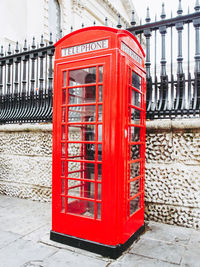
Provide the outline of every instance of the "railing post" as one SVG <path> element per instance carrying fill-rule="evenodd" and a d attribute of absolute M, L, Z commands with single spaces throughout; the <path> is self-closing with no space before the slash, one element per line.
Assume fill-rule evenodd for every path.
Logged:
<path fill-rule="evenodd" d="M 178 33 L 178 50 L 177 65 L 178 63 L 177 72 L 177 86 L 176 91 L 175 108 L 175 112 L 177 112 L 179 110 L 183 111 L 183 108 L 184 110 L 186 104 L 185 101 L 185 76 L 183 72 L 183 68 L 182 64 L 183 60 L 182 47 L 182 33 L 184 26 L 183 22 L 180 22 L 176 23 L 176 29 Z M 179 0 L 179 6 L 177 11 L 177 15 L 182 16 L 183 11 L 181 5 L 181 0 Z"/>
<path fill-rule="evenodd" d="M 14 89 L 14 94 L 15 96 L 18 95 L 18 88 L 19 84 L 18 77 L 19 76 L 18 69 L 19 60 L 18 57 L 16 57 L 14 58 L 15 68 L 15 74 Z M 16 44 L 16 48 L 15 50 L 16 54 L 19 53 L 18 42 Z"/>
<path fill-rule="evenodd" d="M 144 30 L 144 35 L 146 39 L 146 63 L 145 61 L 146 70 L 147 88 L 146 96 L 147 100 L 147 105 L 146 109 L 149 111 L 151 110 L 152 102 L 152 80 L 150 70 L 151 63 L 150 58 L 150 39 L 152 34 L 150 28 Z M 150 20 L 149 8 L 147 8 L 147 11 L 146 22 L 149 23 L 151 19 Z"/>
<path fill-rule="evenodd" d="M 166 26 L 162 26 L 158 28 L 161 35 L 161 62 L 160 60 L 161 66 L 161 77 L 160 75 L 161 82 L 160 89 L 160 93 L 159 97 L 160 97 L 159 101 L 158 108 L 159 111 L 163 111 L 166 110 L 168 102 L 168 77 L 166 73 L 166 42 L 165 38 L 166 36 L 167 30 Z M 166 16 L 164 8 L 164 2 L 162 5 L 162 10 L 161 19 L 165 19 Z"/>
<path fill-rule="evenodd" d="M 26 77 L 26 68 L 27 62 L 27 58 L 24 54 L 24 56 L 22 56 L 23 66 L 23 71 L 22 86 L 22 94 L 23 96 L 26 92 L 26 82 L 27 84 Z M 25 39 L 23 50 L 26 51 L 27 51 L 27 42 Z"/>
<path fill-rule="evenodd" d="M 199 109 L 200 107 L 200 18 L 198 18 L 193 20 L 193 24 L 195 29 L 195 58 L 194 56 L 195 62 L 195 74 L 194 72 L 195 78 L 194 87 L 194 91 L 193 106 L 192 104 L 193 110 Z M 200 9 L 199 1 L 197 0 L 196 3 L 195 7 L 195 11 L 198 12 Z"/>

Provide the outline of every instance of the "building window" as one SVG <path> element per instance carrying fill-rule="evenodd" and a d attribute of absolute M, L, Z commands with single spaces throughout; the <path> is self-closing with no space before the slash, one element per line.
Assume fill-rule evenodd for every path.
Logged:
<path fill-rule="evenodd" d="M 48 20 L 49 32 L 51 32 L 52 33 L 54 38 L 59 39 L 60 39 L 61 25 L 61 12 L 60 5 L 58 1 L 59 0 L 49 0 L 48 13 Z"/>

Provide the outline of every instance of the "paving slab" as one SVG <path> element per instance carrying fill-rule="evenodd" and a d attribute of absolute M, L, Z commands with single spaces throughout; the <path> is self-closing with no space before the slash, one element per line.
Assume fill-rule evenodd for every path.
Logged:
<path fill-rule="evenodd" d="M 70 267 L 106 267 L 108 264 L 108 262 L 98 258 L 91 258 L 87 256 L 76 253 L 69 251 L 65 250 L 61 250 L 49 257 L 43 262 L 43 266 L 54 267 L 65 267 L 63 266 Z"/>
<path fill-rule="evenodd" d="M 18 239 L 9 245 L 1 249 L 0 250 L 0 266 L 3 267 L 16 267 L 29 266 L 26 264 L 28 264 L 32 261 L 37 261 L 41 262 L 46 258 L 51 256 L 52 255 L 57 252 L 57 249 L 52 247 L 48 247 L 38 243 L 21 239 Z"/>
<path fill-rule="evenodd" d="M 194 246 L 199 248 L 199 252 L 200 250 L 200 230 L 193 230 L 192 233 L 191 238 L 190 236 L 189 246 L 193 246 L 194 248 Z"/>
<path fill-rule="evenodd" d="M 51 222 L 51 207 L 50 203 L 41 203 L 35 202 L 28 200 L 13 198 L 16 201 L 9 201 L 13 203 L 12 204 L 3 208 L 0 208 L 0 213 L 1 211 L 0 218 L 1 221 L 0 226 L 0 230 L 4 230 L 12 232 L 17 234 L 24 235 L 25 235 Z M 3 199 L 1 196 L 0 201 Z M 7 201 L 8 197 L 6 197 Z"/>
<path fill-rule="evenodd" d="M 141 236 L 141 238 L 148 238 L 162 241 L 166 242 L 170 242 L 175 244 L 186 245 L 189 243 L 191 236 L 193 232 L 193 229 L 180 227 L 171 225 L 155 223 L 156 222 L 148 222 L 147 225 L 147 230 L 144 235 Z"/>
<path fill-rule="evenodd" d="M 200 267 L 200 247 L 190 246 L 188 247 L 186 247 L 185 252 L 182 259 L 181 264 L 181 266 L 190 267 Z"/>
<path fill-rule="evenodd" d="M 13 233 L 6 231 L 1 231 L 0 229 L 0 249 L 4 247 L 18 239 L 22 237 L 21 235 Z"/>
<path fill-rule="evenodd" d="M 177 264 L 173 264 L 155 259 L 153 259 L 142 256 L 131 254 L 124 254 L 126 255 L 121 257 L 121 258 L 114 262 L 109 265 L 109 267 L 147 267 L 172 267 L 177 266 Z"/>
<path fill-rule="evenodd" d="M 138 241 L 138 242 L 133 244 L 129 252 L 138 255 L 155 259 L 164 261 L 175 264 L 180 264 L 182 256 L 183 256 L 185 249 L 185 247 L 171 243 L 163 242 L 159 240 L 149 239 L 143 238 Z"/>
<path fill-rule="evenodd" d="M 48 240 L 49 239 L 51 227 L 51 226 L 50 222 L 49 224 L 43 226 L 33 231 L 28 234 L 27 233 L 24 237 L 23 235 L 23 239 L 28 240 L 34 241 L 35 242 L 39 242 L 43 240 L 44 238 L 44 237 L 48 236 Z"/>

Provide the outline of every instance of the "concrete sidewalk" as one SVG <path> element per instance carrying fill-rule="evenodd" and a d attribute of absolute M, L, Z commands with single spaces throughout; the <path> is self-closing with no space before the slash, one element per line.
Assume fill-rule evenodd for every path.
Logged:
<path fill-rule="evenodd" d="M 168 266 L 195 266 L 200 267 L 200 231 L 179 227 L 166 225 L 158 223 L 149 222 L 146 233 L 141 236 L 131 247 L 128 251 L 123 254 L 118 260 L 111 260 L 83 250 L 74 248 L 54 242 L 49 240 L 49 234 L 51 227 L 51 204 L 47 203 L 41 203 L 0 195 L 0 267 L 33 267 L 37 266 L 48 267 L 61 267 L 65 266 L 70 267 L 108 267 L 159 266 L 163 267 Z"/>

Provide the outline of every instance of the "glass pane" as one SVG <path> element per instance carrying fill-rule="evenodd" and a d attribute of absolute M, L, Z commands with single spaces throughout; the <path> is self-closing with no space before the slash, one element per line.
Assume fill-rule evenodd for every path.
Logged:
<path fill-rule="evenodd" d="M 131 104 L 135 106 L 141 107 L 141 94 L 133 90 L 132 91 L 131 100 Z"/>
<path fill-rule="evenodd" d="M 132 86 L 133 86 L 138 89 L 141 90 L 141 77 L 139 75 L 132 71 Z"/>
<path fill-rule="evenodd" d="M 61 144 L 62 148 L 61 156 L 64 157 L 65 157 L 65 143 L 63 143 Z"/>
<path fill-rule="evenodd" d="M 98 121 L 102 121 L 102 105 L 98 105 Z"/>
<path fill-rule="evenodd" d="M 141 124 L 141 111 L 136 109 L 133 109 L 132 107 L 131 112 L 131 123 L 134 124 Z"/>
<path fill-rule="evenodd" d="M 130 141 L 133 142 L 139 142 L 140 140 L 140 128 L 138 127 L 130 127 L 129 129 L 131 130 L 130 137 Z"/>
<path fill-rule="evenodd" d="M 62 122 L 65 122 L 66 120 L 66 108 L 64 108 L 66 107 L 62 108 Z"/>
<path fill-rule="evenodd" d="M 68 147 L 68 158 L 72 158 L 76 160 L 95 160 L 95 144 L 82 144 L 74 143 L 70 144 L 69 142 Z"/>
<path fill-rule="evenodd" d="M 85 187 L 84 189 L 84 184 L 82 182 L 78 181 L 78 184 L 71 187 L 68 187 L 68 196 L 80 197 L 84 197 L 85 196 L 84 192 L 86 189 Z M 69 181 L 72 182 L 72 180 Z"/>
<path fill-rule="evenodd" d="M 96 86 L 86 86 L 88 87 L 75 88 L 69 89 L 69 104 L 80 104 L 87 103 L 96 102 Z"/>
<path fill-rule="evenodd" d="M 63 105 L 66 104 L 66 89 L 63 89 L 62 92 L 62 103 Z"/>
<path fill-rule="evenodd" d="M 81 182 L 78 180 L 68 179 L 67 181 L 68 189 L 79 185 Z"/>
<path fill-rule="evenodd" d="M 61 176 L 65 176 L 65 161 L 62 161 L 61 164 Z"/>
<path fill-rule="evenodd" d="M 61 212 L 64 213 L 65 211 L 65 197 L 61 197 Z"/>
<path fill-rule="evenodd" d="M 102 141 L 102 125 L 98 125 L 98 141 Z"/>
<path fill-rule="evenodd" d="M 66 87 L 66 71 L 64 71 L 63 74 L 63 87 Z"/>
<path fill-rule="evenodd" d="M 65 194 L 65 179 L 61 179 L 61 194 Z"/>
<path fill-rule="evenodd" d="M 68 140 L 73 141 L 95 141 L 95 125 L 73 125 L 68 127 Z"/>
<path fill-rule="evenodd" d="M 103 86 L 99 86 L 99 102 L 102 102 L 103 100 Z"/>
<path fill-rule="evenodd" d="M 137 197 L 130 201 L 130 215 L 131 215 L 135 212 L 140 208 L 139 203 L 140 205 L 139 201 L 140 203 L 140 196 Z"/>
<path fill-rule="evenodd" d="M 97 203 L 97 219 L 101 219 L 101 203 Z"/>
<path fill-rule="evenodd" d="M 99 82 L 103 82 L 103 66 L 100 66 L 99 69 Z"/>
<path fill-rule="evenodd" d="M 84 155 L 83 159 L 88 160 L 95 160 L 95 144 L 84 144 Z"/>
<path fill-rule="evenodd" d="M 85 163 L 84 166 L 84 177 L 85 179 L 89 179 L 94 180 L 95 178 L 95 164 L 91 163 Z"/>
<path fill-rule="evenodd" d="M 139 159 L 140 157 L 140 145 L 131 145 L 131 160 Z"/>
<path fill-rule="evenodd" d="M 88 83 L 96 83 L 96 67 L 93 67 L 89 68 L 81 69 L 70 71 L 69 72 L 69 81 L 70 81 L 69 85 L 71 86 L 75 86 Z"/>
<path fill-rule="evenodd" d="M 65 125 L 62 125 L 62 140 L 65 140 Z"/>
<path fill-rule="evenodd" d="M 82 146 L 81 144 L 73 143 L 69 143 L 68 146 L 68 156 L 69 158 L 72 157 L 75 159 L 82 157 L 83 154 L 81 150 Z"/>
<path fill-rule="evenodd" d="M 81 106 L 69 107 L 68 121 L 71 122 L 91 122 L 96 120 L 96 106 L 94 105 L 90 105 L 88 106 Z"/>
<path fill-rule="evenodd" d="M 67 212 L 78 215 L 80 215 L 88 217 L 94 218 L 94 202 L 89 201 L 85 200 L 74 199 L 72 198 L 68 198 Z"/>
<path fill-rule="evenodd" d="M 68 165 L 68 177 L 73 178 L 83 178 L 84 171 L 83 167 L 83 163 L 77 162 L 70 162 L 69 160 Z"/>
<path fill-rule="evenodd" d="M 102 165 L 100 164 L 98 164 L 98 180 L 101 180 L 102 174 Z"/>
<path fill-rule="evenodd" d="M 140 179 L 137 179 L 137 180 L 130 182 L 130 196 L 133 196 L 137 194 L 138 192 L 139 194 L 140 186 Z"/>
<path fill-rule="evenodd" d="M 134 162 L 136 163 L 131 163 L 130 166 L 130 179 L 136 177 L 140 175 L 140 162 Z"/>
<path fill-rule="evenodd" d="M 98 183 L 97 186 L 97 193 L 98 191 L 97 195 L 97 199 L 100 200 L 101 200 L 101 184 Z"/>
<path fill-rule="evenodd" d="M 98 161 L 102 161 L 102 144 L 98 144 Z"/>

